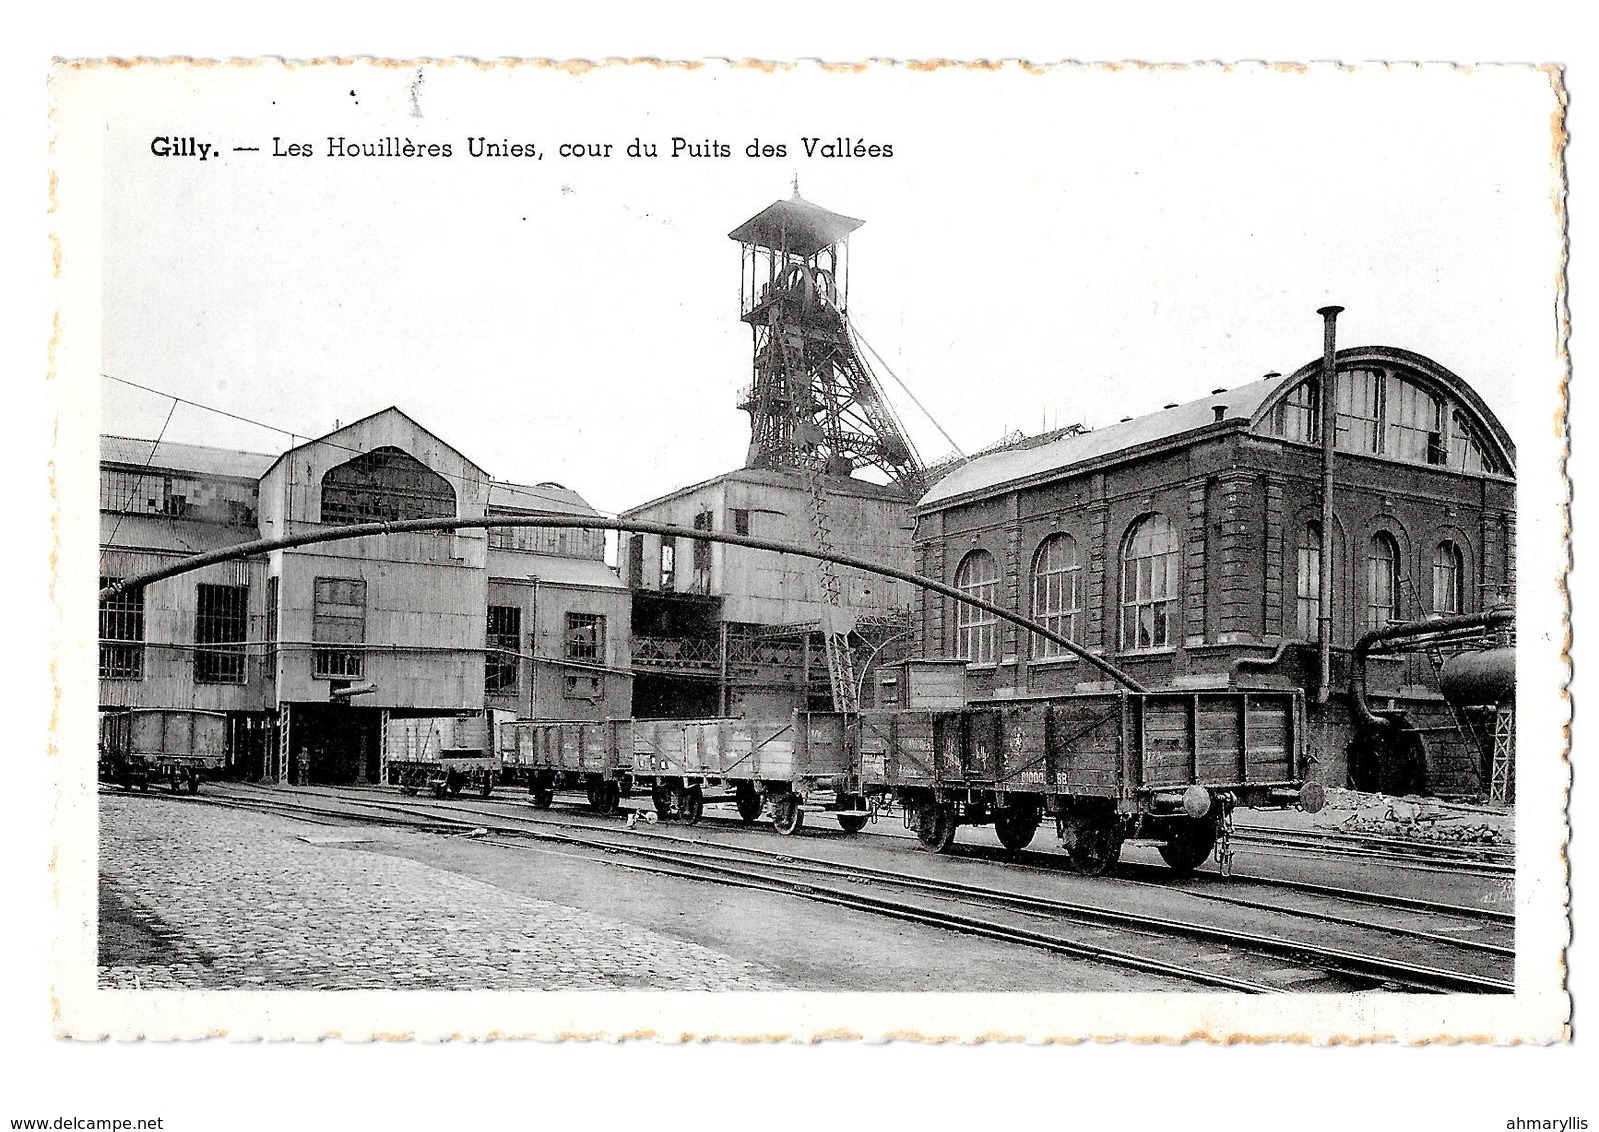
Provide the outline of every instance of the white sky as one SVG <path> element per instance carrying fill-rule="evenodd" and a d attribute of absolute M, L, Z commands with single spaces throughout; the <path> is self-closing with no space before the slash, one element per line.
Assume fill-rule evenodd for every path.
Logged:
<path fill-rule="evenodd" d="M 1319 305 L 1341 303 L 1340 345 L 1393 344 L 1431 356 L 1473 383 L 1521 441 L 1517 383 L 1553 380 L 1557 242 L 1549 80 L 1526 69 L 1109 70 L 823 73 L 810 66 L 772 74 L 711 64 L 696 70 L 609 69 L 580 74 L 428 67 L 412 115 L 412 71 L 368 66 L 128 75 L 129 94 L 105 110 L 103 372 L 308 435 L 395 403 L 501 479 L 563 482 L 610 512 L 742 464 L 749 431 L 734 394 L 749 379 L 750 333 L 738 319 L 739 254 L 727 231 L 799 183 L 806 199 L 866 221 L 851 242 L 851 310 L 857 325 L 963 448 L 979 448 L 1009 429 L 1111 421 L 1304 364 L 1320 353 Z M 166 438 L 279 451 L 286 438 L 180 405 Z M 148 437 L 160 432 L 171 401 L 104 382 L 103 430 Z M 224 148 L 305 139 L 315 158 L 230 153 L 210 162 L 150 155 L 153 135 L 196 136 Z M 327 136 L 451 142 L 451 159 L 327 158 Z M 668 146 L 672 136 L 729 143 L 732 158 L 633 160 L 621 151 L 636 136 Z M 801 135 L 892 143 L 892 159 L 806 160 Z M 926 460 L 949 447 L 879 366 L 879 377 Z M 538 142 L 545 160 L 468 158 L 467 136 Z M 614 143 L 611 160 L 559 159 L 560 141 Z M 788 144 L 786 160 L 748 159 L 743 149 L 754 138 Z"/>

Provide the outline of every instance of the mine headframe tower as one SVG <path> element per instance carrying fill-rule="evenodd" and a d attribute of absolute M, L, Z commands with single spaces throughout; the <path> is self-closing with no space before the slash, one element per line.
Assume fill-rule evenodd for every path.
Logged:
<path fill-rule="evenodd" d="M 745 466 L 752 468 L 784 468 L 842 476 L 873 467 L 914 501 L 925 492 L 924 470 L 904 431 L 859 352 L 847 318 L 848 236 L 863 223 L 802 200 L 796 191 L 792 199 L 777 201 L 728 234 L 742 247 L 741 319 L 751 326 L 754 338 L 753 379 L 738 406 L 751 415 L 751 441 Z"/>
<path fill-rule="evenodd" d="M 863 223 L 801 200 L 796 183 L 793 198 L 772 204 L 728 234 L 741 245 L 741 318 L 753 329 L 753 379 L 738 406 L 751 415 L 751 439 L 745 467 L 791 471 L 804 476 L 809 492 L 813 543 L 824 555 L 832 551 L 825 478 L 874 468 L 914 503 L 926 490 L 926 472 L 860 353 L 848 319 L 848 236 Z M 856 617 L 844 603 L 837 571 L 824 557 L 816 566 L 826 608 L 819 628 L 824 641 L 834 710 L 850 712 L 858 709 L 859 689 L 851 634 L 856 632 Z"/>

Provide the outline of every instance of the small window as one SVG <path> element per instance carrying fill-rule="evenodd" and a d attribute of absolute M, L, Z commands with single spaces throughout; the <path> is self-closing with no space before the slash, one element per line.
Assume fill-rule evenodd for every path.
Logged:
<path fill-rule="evenodd" d="M 1138 520 L 1129 530 L 1122 549 L 1121 646 L 1125 651 L 1171 647 L 1174 639 L 1173 621 L 1177 612 L 1179 553 L 1177 537 L 1169 519 L 1156 512 Z"/>
<path fill-rule="evenodd" d="M 244 684 L 246 677 L 245 649 L 248 615 L 248 587 L 200 583 L 197 587 L 197 603 L 195 641 L 196 647 L 194 677 L 197 683 Z"/>
<path fill-rule="evenodd" d="M 568 612 L 566 618 L 565 657 L 570 660 L 603 663 L 604 651 L 605 617 L 593 614 Z"/>
<path fill-rule="evenodd" d="M 644 537 L 636 534 L 629 538 L 628 543 L 626 583 L 630 586 L 638 588 L 643 587 L 644 561 Z"/>
<path fill-rule="evenodd" d="M 520 625 L 520 608 L 515 606 L 491 605 L 487 609 L 487 618 L 485 672 L 485 692 L 491 694 L 515 694 L 519 687 L 521 634 Z"/>
<path fill-rule="evenodd" d="M 670 592 L 675 590 L 676 586 L 675 569 L 675 540 L 669 539 L 664 539 L 660 549 L 660 562 L 659 585 L 661 590 Z"/>
<path fill-rule="evenodd" d="M 998 655 L 998 619 L 995 614 L 962 602 L 957 604 L 955 617 L 957 658 L 976 663 L 995 663 Z M 955 574 L 954 586 L 964 594 L 992 604 L 996 602 L 999 576 L 997 561 L 986 551 L 974 550 L 962 560 Z"/>
<path fill-rule="evenodd" d="M 1447 539 L 1436 548 L 1433 564 L 1433 612 L 1444 616 L 1461 614 L 1464 610 L 1464 595 L 1463 588 L 1464 570 L 1463 557 L 1458 545 Z"/>
<path fill-rule="evenodd" d="M 145 627 L 145 605 L 143 588 L 125 590 L 117 596 L 99 601 L 99 678 L 112 680 L 139 680 L 143 678 Z M 100 588 L 104 589 L 121 579 L 100 576 Z"/>
<path fill-rule="evenodd" d="M 1081 600 L 1081 573 L 1076 542 L 1070 535 L 1056 534 L 1044 539 L 1034 556 L 1032 574 L 1032 618 L 1068 640 L 1077 640 Z M 1034 656 L 1041 658 L 1069 655 L 1069 651 L 1053 641 L 1034 636 Z"/>
<path fill-rule="evenodd" d="M 313 609 L 313 643 L 318 646 L 313 651 L 313 669 L 315 677 L 338 678 L 360 678 L 364 676 L 364 654 L 366 599 L 366 582 L 362 579 L 336 578 L 316 578 L 314 584 Z"/>
<path fill-rule="evenodd" d="M 1386 532 L 1379 532 L 1372 536 L 1368 549 L 1368 629 L 1383 629 L 1399 619 L 1399 551 L 1394 538 Z"/>
<path fill-rule="evenodd" d="M 1380 453 L 1382 438 L 1384 375 L 1377 370 L 1358 369 L 1339 373 L 1336 388 L 1337 410 L 1335 444 L 1341 450 L 1374 454 Z"/>
<path fill-rule="evenodd" d="M 1273 427 L 1275 434 L 1286 439 L 1303 442 L 1314 442 L 1319 441 L 1320 379 L 1312 377 L 1298 384 L 1280 401 L 1274 412 Z"/>
<path fill-rule="evenodd" d="M 750 518 L 751 512 L 747 509 L 732 509 L 732 525 L 734 535 L 749 536 L 751 532 Z"/>

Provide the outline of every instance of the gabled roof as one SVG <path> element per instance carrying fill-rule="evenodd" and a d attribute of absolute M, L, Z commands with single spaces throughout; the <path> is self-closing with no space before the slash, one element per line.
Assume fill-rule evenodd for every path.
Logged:
<path fill-rule="evenodd" d="M 398 416 L 420 431 L 427 433 L 453 452 L 472 468 L 482 474 L 483 469 L 431 430 L 422 425 L 396 406 L 390 406 L 344 425 L 328 433 L 287 450 L 273 460 L 267 471 L 296 452 L 321 445 L 339 446 L 338 438 L 380 417 L 391 414 Z M 358 455 L 366 450 L 350 447 L 350 456 Z"/>
<path fill-rule="evenodd" d="M 1246 427 L 1256 410 L 1285 380 L 1278 374 L 1207 397 L 1088 432 L 1069 435 L 1036 447 L 1004 450 L 975 458 L 937 481 L 920 502 L 921 509 L 937 508 L 961 497 L 1030 479 L 1222 424 L 1230 428 Z M 1215 412 L 1217 407 L 1225 408 L 1220 423 Z"/>
<path fill-rule="evenodd" d="M 100 463 L 125 465 L 157 471 L 233 477 L 257 480 L 276 459 L 273 455 L 224 448 L 133 438 L 103 434 L 100 438 Z"/>
<path fill-rule="evenodd" d="M 544 483 L 537 485 L 523 485 L 491 479 L 488 489 L 488 507 L 491 512 L 523 511 L 598 516 L 599 512 L 576 492 L 558 483 Z"/>

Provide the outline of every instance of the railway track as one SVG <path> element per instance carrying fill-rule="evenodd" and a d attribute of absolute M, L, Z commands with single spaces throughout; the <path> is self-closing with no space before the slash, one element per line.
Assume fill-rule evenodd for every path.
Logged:
<path fill-rule="evenodd" d="M 1474 993 L 1507 993 L 1514 985 L 1489 975 L 1184 919 L 885 870 L 746 845 L 731 847 L 654 829 L 627 832 L 527 815 L 506 816 L 502 809 L 451 802 L 406 802 L 323 796 L 345 809 L 280 800 L 209 796 L 181 801 L 265 810 L 307 820 L 376 824 L 440 833 L 480 831 L 496 844 L 522 849 L 533 839 L 627 859 L 627 868 L 769 891 L 1108 963 L 1217 988 L 1254 993 L 1281 991 L 1263 976 L 1244 978 L 1170 960 L 1171 947 L 1223 947 L 1232 966 L 1257 966 L 1262 959 L 1312 967 L 1347 990 L 1378 986 Z M 1509 948 L 1340 916 L 1255 902 L 1241 896 L 1204 893 L 1198 898 L 1427 941 L 1431 944 L 1498 955 L 1513 955 Z M 1157 954 L 1015 923 L 1017 917 L 1041 919 L 1091 932 L 1113 931 L 1123 940 L 1156 940 Z M 976 907 L 989 914 L 981 918 L 948 906 Z M 1149 888 L 1169 886 L 1134 881 Z"/>
<path fill-rule="evenodd" d="M 1239 825 L 1232 834 L 1235 842 L 1247 845 L 1290 850 L 1297 855 L 1330 856 L 1367 860 L 1413 871 L 1462 873 L 1496 877 L 1514 876 L 1514 853 L 1477 846 L 1464 846 L 1325 831 L 1284 830 L 1252 825 Z"/>

